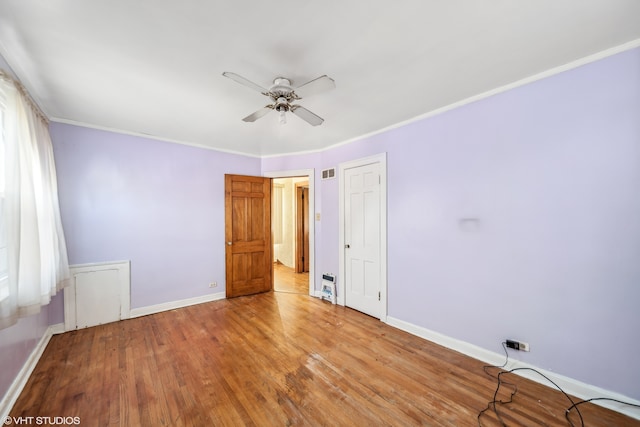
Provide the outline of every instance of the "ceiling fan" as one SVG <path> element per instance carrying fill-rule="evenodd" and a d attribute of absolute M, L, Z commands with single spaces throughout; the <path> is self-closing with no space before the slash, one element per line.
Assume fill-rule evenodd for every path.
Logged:
<path fill-rule="evenodd" d="M 253 122 L 262 117 L 272 110 L 277 111 L 280 116 L 279 120 L 282 125 L 286 123 L 286 112 L 290 112 L 304 120 L 313 126 L 317 126 L 323 123 L 324 119 L 305 108 L 297 104 L 291 103 L 303 98 L 335 88 L 335 81 L 326 75 L 321 76 L 302 85 L 295 88 L 291 86 L 291 80 L 281 77 L 274 78 L 273 85 L 266 89 L 237 74 L 230 72 L 224 72 L 223 76 L 227 77 L 239 83 L 256 90 L 271 99 L 272 103 L 260 109 L 244 118 L 243 121 L 248 122 Z"/>

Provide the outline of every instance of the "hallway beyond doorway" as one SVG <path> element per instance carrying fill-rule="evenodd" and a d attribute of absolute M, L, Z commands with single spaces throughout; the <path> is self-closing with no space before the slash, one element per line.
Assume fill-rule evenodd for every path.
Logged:
<path fill-rule="evenodd" d="M 286 266 L 280 263 L 276 262 L 273 269 L 274 275 L 274 291 L 309 295 L 309 272 L 301 273 L 295 273 L 294 269 Z"/>

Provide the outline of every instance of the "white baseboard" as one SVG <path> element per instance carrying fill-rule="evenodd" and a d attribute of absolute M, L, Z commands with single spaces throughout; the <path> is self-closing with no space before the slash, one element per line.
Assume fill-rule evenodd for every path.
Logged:
<path fill-rule="evenodd" d="M 148 315 L 170 310 L 189 306 L 214 301 L 227 298 L 224 292 L 220 292 L 218 293 L 210 294 L 202 296 L 185 299 L 149 306 L 131 309 L 130 312 L 130 318 L 134 318 Z"/>
<path fill-rule="evenodd" d="M 386 323 L 392 326 L 417 336 L 495 366 L 501 366 L 504 362 L 505 356 L 483 348 L 398 319 L 388 316 Z M 524 368 L 535 369 L 549 378 L 557 384 L 568 394 L 584 400 L 599 397 L 614 399 L 640 405 L 640 401 L 632 398 L 555 373 L 545 370 L 524 362 L 509 358 L 509 363 L 504 369 Z M 593 403 L 626 415 L 632 418 L 640 420 L 640 409 L 610 401 L 594 401 Z M 518 375 L 546 386 L 553 387 L 544 378 L 529 370 L 513 372 Z"/>
<path fill-rule="evenodd" d="M 65 332 L 66 332 L 64 323 L 58 323 L 60 324 L 50 325 L 48 328 L 49 332 L 50 330 L 51 332 L 52 337 L 54 335 L 61 334 Z"/>
<path fill-rule="evenodd" d="M 52 336 L 65 332 L 64 323 L 49 326 L 33 350 L 7 391 L 5 395 L 0 402 L 0 420 L 4 420 L 8 416 L 11 409 L 17 400 L 39 360 Z"/>

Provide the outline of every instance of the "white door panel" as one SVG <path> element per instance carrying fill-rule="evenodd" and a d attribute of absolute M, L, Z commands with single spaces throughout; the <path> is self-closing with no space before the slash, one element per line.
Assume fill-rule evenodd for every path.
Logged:
<path fill-rule="evenodd" d="M 99 272 L 90 272 L 80 273 L 75 275 L 77 328 L 83 328 L 112 322 L 120 320 L 121 309 L 120 298 L 120 290 L 118 286 L 119 274 L 119 270 L 103 270 Z"/>
<path fill-rule="evenodd" d="M 381 289 L 381 250 L 380 239 L 381 235 L 380 170 L 379 162 L 344 170 L 345 186 L 344 192 L 345 200 L 344 218 L 345 266 L 345 291 L 346 305 L 357 310 L 376 317 L 380 317 L 382 312 L 380 295 Z"/>

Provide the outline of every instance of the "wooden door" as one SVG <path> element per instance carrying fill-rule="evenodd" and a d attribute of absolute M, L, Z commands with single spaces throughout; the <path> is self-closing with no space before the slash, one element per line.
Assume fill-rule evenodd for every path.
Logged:
<path fill-rule="evenodd" d="M 296 270 L 297 273 L 309 272 L 309 199 L 308 201 L 309 193 L 308 186 L 302 186 L 296 185 Z"/>
<path fill-rule="evenodd" d="M 344 177 L 344 196 L 345 216 L 344 220 L 345 264 L 345 291 L 346 305 L 357 310 L 378 318 L 382 313 L 381 290 L 381 237 L 380 168 L 379 162 L 366 165 L 345 170 Z"/>
<path fill-rule="evenodd" d="M 269 291 L 273 288 L 271 232 L 271 178 L 235 175 L 225 175 L 225 229 L 226 251 L 226 297 L 229 298 Z"/>

